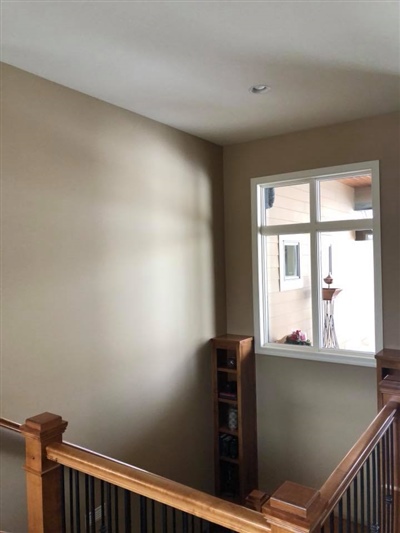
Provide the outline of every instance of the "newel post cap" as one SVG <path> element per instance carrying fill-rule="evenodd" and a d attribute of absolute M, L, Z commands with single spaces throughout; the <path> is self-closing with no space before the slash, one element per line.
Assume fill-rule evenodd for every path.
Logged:
<path fill-rule="evenodd" d="M 69 422 L 64 421 L 61 416 L 47 412 L 37 415 L 26 419 L 25 424 L 21 425 L 21 430 L 25 435 L 38 438 L 49 437 L 60 435 L 64 432 Z"/>
<path fill-rule="evenodd" d="M 40 475 L 54 467 L 54 463 L 47 459 L 46 450 L 46 446 L 50 444 L 62 442 L 62 436 L 67 426 L 68 422 L 62 420 L 61 416 L 49 412 L 45 412 L 38 415 L 28 418 L 25 423 L 21 427 L 21 432 L 25 438 L 26 445 L 25 448 L 25 457 L 26 457 L 24 469 L 28 472 L 36 473 Z"/>
<path fill-rule="evenodd" d="M 320 492 L 315 489 L 287 481 L 281 485 L 278 489 L 262 507 L 262 511 L 271 525 L 277 527 L 279 531 L 283 531 L 304 533 L 308 533 L 314 531 L 315 522 L 318 518 L 321 501 Z"/>

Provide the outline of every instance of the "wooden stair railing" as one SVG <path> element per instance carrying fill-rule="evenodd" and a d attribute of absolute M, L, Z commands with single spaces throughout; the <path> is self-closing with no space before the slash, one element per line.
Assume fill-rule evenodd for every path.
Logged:
<path fill-rule="evenodd" d="M 61 466 L 94 478 L 190 515 L 239 533 L 336 533 L 342 531 L 361 533 L 400 533 L 400 494 L 399 490 L 400 470 L 400 395 L 393 396 L 321 488 L 317 490 L 286 481 L 268 500 L 265 494 L 257 490 L 253 491 L 247 500 L 250 509 L 220 499 L 178 483 L 73 445 L 62 442 L 62 435 L 67 425 L 59 416 L 47 413 L 30 418 L 20 428 L 26 440 L 26 463 L 29 527 L 29 533 L 56 533 L 67 530 L 62 518 L 62 507 L 64 498 Z M 377 493 L 371 496 L 371 507 L 365 520 L 365 497 L 357 501 L 357 491 L 360 487 L 360 472 L 363 482 L 370 484 L 374 488 L 363 487 Z M 9 429 L 18 430 L 17 424 L 11 422 Z M 389 467 L 384 462 L 390 459 Z"/>
<path fill-rule="evenodd" d="M 400 533 L 400 351 L 394 363 L 383 353 L 379 368 L 383 369 L 378 394 L 380 405 L 386 404 L 365 432 L 319 490 L 286 481 L 270 498 L 260 490 L 254 490 L 247 499 L 247 508 L 220 499 L 178 483 L 62 441 L 67 424 L 60 416 L 46 413 L 27 419 L 23 425 L 0 418 L 0 426 L 22 433 L 26 442 L 26 470 L 29 533 L 57 533 L 71 530 L 66 526 L 65 503 L 68 499 L 65 490 L 66 484 L 70 490 L 69 499 L 76 490 L 79 508 L 79 474 L 85 475 L 85 483 L 90 479 L 100 480 L 101 491 L 122 490 L 126 493 L 139 495 L 141 505 L 144 498 L 173 510 L 171 521 L 175 522 L 175 510 L 182 512 L 182 531 L 189 531 L 187 517 L 195 517 L 239 533 L 340 533 L 345 531 L 355 533 Z M 93 518 L 86 515 L 86 532 L 94 533 Z M 119 532 L 119 528 L 110 524 L 103 531 Z M 70 524 L 80 515 L 71 511 Z M 146 525 L 146 512 L 141 508 L 141 518 Z M 69 486 L 64 477 L 65 468 L 69 471 Z M 123 531 L 137 531 L 127 526 Z M 149 530 L 155 531 L 153 522 Z M 220 531 L 212 528 L 207 531 Z M 140 531 L 149 531 L 143 527 Z"/>
<path fill-rule="evenodd" d="M 400 533 L 400 396 L 394 396 L 380 412 L 369 427 L 319 490 L 314 489 L 286 481 L 271 497 L 261 509 L 271 526 L 271 533 L 332 533 L 348 531 L 366 533 Z"/>
<path fill-rule="evenodd" d="M 20 426 L 4 419 L 0 420 L 2 426 L 22 433 L 26 442 L 26 458 L 25 466 L 27 486 L 28 524 L 29 533 L 59 533 L 70 529 L 65 527 L 65 512 L 63 508 L 64 498 L 63 467 L 94 478 L 152 500 L 208 522 L 239 533 L 269 533 L 271 529 L 262 513 L 218 498 L 154 474 L 62 441 L 62 436 L 68 423 L 59 416 L 49 413 L 44 413 L 27 419 L 25 424 Z"/>
<path fill-rule="evenodd" d="M 4 418 L 0 417 L 0 427 L 19 433 L 21 433 L 20 424 Z"/>

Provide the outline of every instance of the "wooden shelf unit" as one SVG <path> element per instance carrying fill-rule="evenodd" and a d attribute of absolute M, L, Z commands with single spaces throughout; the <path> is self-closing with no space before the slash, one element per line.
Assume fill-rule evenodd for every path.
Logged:
<path fill-rule="evenodd" d="M 227 334 L 212 339 L 212 373 L 213 395 L 214 433 L 215 491 L 216 495 L 227 500 L 242 504 L 250 492 L 258 487 L 258 462 L 257 453 L 255 357 L 253 347 L 253 337 Z M 229 412 L 232 408 L 237 410 L 237 428 L 228 427 Z M 230 394 L 230 398 L 220 396 Z"/>
<path fill-rule="evenodd" d="M 384 349 L 377 354 L 376 353 L 377 369 L 377 382 L 378 404 L 379 411 L 387 402 L 392 395 L 400 395 L 400 350 L 392 349 Z"/>

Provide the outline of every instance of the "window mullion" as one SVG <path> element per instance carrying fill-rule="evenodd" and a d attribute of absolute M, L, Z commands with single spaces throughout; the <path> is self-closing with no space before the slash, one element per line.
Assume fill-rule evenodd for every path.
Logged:
<path fill-rule="evenodd" d="M 313 328 L 313 346 L 317 348 L 321 348 L 321 292 L 320 267 L 319 240 L 317 231 L 318 221 L 320 217 L 319 194 L 319 184 L 318 180 L 310 180 L 310 251 L 311 273 L 312 322 Z"/>

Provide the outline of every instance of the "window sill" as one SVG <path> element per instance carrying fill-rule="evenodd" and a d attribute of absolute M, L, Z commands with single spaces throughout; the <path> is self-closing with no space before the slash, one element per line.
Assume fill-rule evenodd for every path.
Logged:
<path fill-rule="evenodd" d="M 342 353 L 335 350 L 323 349 L 316 349 L 312 347 L 308 347 L 300 346 L 296 348 L 292 345 L 285 346 L 272 344 L 267 344 L 263 346 L 256 345 L 256 354 L 290 358 L 296 359 L 352 365 L 368 367 L 376 367 L 375 353 L 369 352 L 357 352 L 347 351 Z"/>

